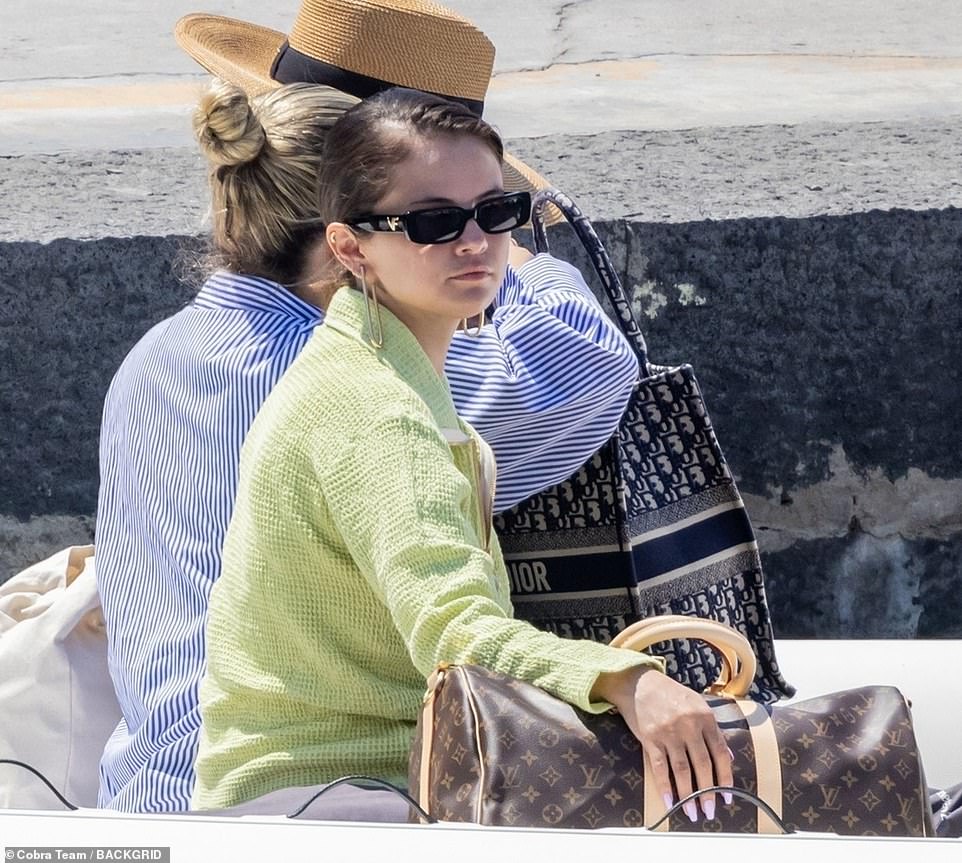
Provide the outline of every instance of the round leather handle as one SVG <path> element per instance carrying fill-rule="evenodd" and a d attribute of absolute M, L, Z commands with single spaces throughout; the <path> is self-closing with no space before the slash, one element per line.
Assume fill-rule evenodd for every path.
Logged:
<path fill-rule="evenodd" d="M 715 621 L 683 615 L 661 615 L 636 622 L 617 635 L 611 642 L 611 646 L 641 651 L 656 643 L 676 639 L 697 639 L 705 642 L 718 651 L 726 668 L 717 681 L 708 688 L 714 694 L 737 698 L 745 697 L 755 676 L 757 663 L 755 655 L 749 642 L 739 633 L 729 627 Z"/>
<path fill-rule="evenodd" d="M 629 649 L 644 650 L 653 644 L 677 638 L 689 638 L 687 626 L 693 619 L 683 615 L 663 615 L 641 621 L 631 626 L 613 640 L 612 644 Z M 729 694 L 730 685 L 741 665 L 738 655 L 731 646 L 723 643 L 713 643 L 713 647 L 719 654 L 722 661 L 722 668 L 717 679 L 707 687 L 705 691 L 714 694 Z M 685 627 L 686 634 L 679 634 L 675 628 L 670 635 L 666 635 L 666 626 L 670 623 Z"/>

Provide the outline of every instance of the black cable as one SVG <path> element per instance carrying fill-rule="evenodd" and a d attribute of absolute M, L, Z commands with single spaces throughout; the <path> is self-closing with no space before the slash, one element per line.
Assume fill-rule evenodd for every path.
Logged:
<path fill-rule="evenodd" d="M 20 767 L 28 771 L 40 779 L 52 793 L 68 810 L 75 811 L 80 808 L 73 804 L 38 770 L 32 766 L 24 762 L 14 759 L 0 758 L 0 764 L 7 764 Z"/>
<path fill-rule="evenodd" d="M 294 819 L 303 813 L 313 802 L 336 786 L 343 784 L 365 784 L 391 791 L 403 797 L 410 807 L 412 807 L 425 822 L 430 824 L 437 823 L 437 819 L 428 814 L 407 792 L 388 782 L 374 777 L 359 775 L 349 775 L 334 780 L 318 791 L 296 810 L 285 817 Z"/>
<path fill-rule="evenodd" d="M 786 824 L 780 816 L 776 814 L 769 804 L 751 792 L 730 786 L 724 786 L 716 785 L 691 793 L 676 803 L 657 821 L 647 829 L 654 831 L 681 808 L 684 804 L 697 798 L 706 793 L 723 792 L 731 794 L 753 804 L 760 809 L 781 829 L 784 834 L 792 834 L 796 832 L 793 828 Z"/>

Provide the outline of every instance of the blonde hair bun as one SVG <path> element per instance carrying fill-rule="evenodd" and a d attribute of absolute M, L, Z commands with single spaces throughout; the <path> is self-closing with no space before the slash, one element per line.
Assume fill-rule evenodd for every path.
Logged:
<path fill-rule="evenodd" d="M 238 87 L 216 80 L 200 99 L 194 114 L 194 132 L 207 162 L 210 191 L 210 218 L 215 252 L 208 260 L 209 265 L 239 273 L 258 274 L 286 286 L 299 280 L 313 234 L 303 229 L 318 215 L 317 182 L 329 129 L 358 99 L 325 86 L 302 83 L 286 85 L 249 98 Z"/>
<path fill-rule="evenodd" d="M 216 80 L 202 96 L 194 112 L 193 123 L 194 132 L 202 151 L 213 166 L 238 166 L 251 162 L 259 156 L 263 149 L 267 139 L 264 128 L 255 114 L 246 94 L 239 88 L 227 82 Z"/>

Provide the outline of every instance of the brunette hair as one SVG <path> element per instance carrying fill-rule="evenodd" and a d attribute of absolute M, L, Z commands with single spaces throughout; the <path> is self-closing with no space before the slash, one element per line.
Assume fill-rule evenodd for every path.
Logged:
<path fill-rule="evenodd" d="M 318 234 L 317 177 L 324 157 L 325 139 L 331 127 L 358 99 L 331 88 L 307 84 L 290 84 L 250 100 L 237 86 L 216 80 L 200 100 L 193 117 L 195 136 L 209 164 L 213 250 L 205 265 L 223 267 L 234 272 L 260 275 L 289 286 L 300 276 L 309 242 Z"/>
<path fill-rule="evenodd" d="M 390 188 L 396 166 L 410 155 L 414 141 L 442 136 L 472 137 L 491 149 L 500 164 L 503 160 L 503 143 L 497 132 L 486 122 L 463 105 L 438 96 L 404 88 L 392 88 L 368 98 L 346 112 L 328 132 L 318 186 L 318 210 L 323 223 L 344 222 L 372 212 Z M 343 269 L 332 274 L 335 281 L 353 284 L 353 277 Z"/>

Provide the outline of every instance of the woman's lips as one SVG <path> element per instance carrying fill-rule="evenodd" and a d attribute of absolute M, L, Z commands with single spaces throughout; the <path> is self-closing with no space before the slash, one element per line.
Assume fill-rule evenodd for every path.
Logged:
<path fill-rule="evenodd" d="M 458 280 L 471 280 L 473 281 L 485 279 L 491 276 L 493 272 L 488 268 L 480 267 L 461 271 L 449 277 Z"/>

